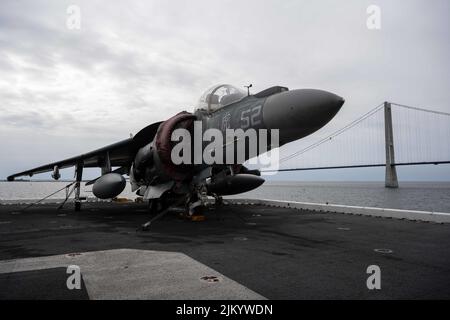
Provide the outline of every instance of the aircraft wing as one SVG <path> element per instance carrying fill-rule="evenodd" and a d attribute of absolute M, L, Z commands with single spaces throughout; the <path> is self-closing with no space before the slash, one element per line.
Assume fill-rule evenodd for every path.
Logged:
<path fill-rule="evenodd" d="M 60 169 L 71 167 L 77 165 L 78 163 L 82 163 L 83 167 L 100 167 L 104 166 L 105 160 L 109 155 L 109 158 L 111 167 L 125 167 L 130 166 L 134 158 L 136 151 L 141 147 L 152 141 L 161 122 L 157 122 L 146 127 L 137 133 L 133 138 L 129 138 L 93 151 L 63 160 L 54 162 L 8 176 L 6 180 L 12 181 L 16 178 L 22 176 L 30 176 L 41 173 L 53 171 L 55 166 L 56 166 Z"/>
<path fill-rule="evenodd" d="M 133 143 L 133 139 L 130 138 L 125 140 L 115 143 L 99 149 L 80 155 L 63 160 L 51 163 L 18 173 L 8 176 L 8 181 L 13 181 L 16 177 L 25 176 L 30 176 L 41 173 L 53 171 L 54 167 L 57 166 L 61 169 L 73 166 L 82 161 L 84 167 L 102 167 L 108 152 L 109 155 L 111 166 L 128 166 L 133 160 L 131 157 Z"/>

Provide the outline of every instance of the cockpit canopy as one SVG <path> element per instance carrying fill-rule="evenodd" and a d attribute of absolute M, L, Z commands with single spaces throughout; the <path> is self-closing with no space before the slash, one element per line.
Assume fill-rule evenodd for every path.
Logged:
<path fill-rule="evenodd" d="M 201 96 L 197 105 L 196 110 L 201 109 L 206 111 L 211 112 L 215 111 L 227 105 L 231 104 L 240 100 L 244 98 L 248 94 L 243 90 L 239 89 L 231 85 L 225 84 L 217 85 L 210 88 Z"/>

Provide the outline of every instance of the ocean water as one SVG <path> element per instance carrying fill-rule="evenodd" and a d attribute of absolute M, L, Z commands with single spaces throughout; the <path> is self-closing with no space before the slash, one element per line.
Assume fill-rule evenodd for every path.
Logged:
<path fill-rule="evenodd" d="M 450 213 L 450 182 L 403 182 L 399 181 L 400 187 L 396 189 L 384 188 L 384 182 L 266 182 L 262 187 L 246 193 L 234 196 L 241 198 L 257 198 L 309 202 L 362 206 L 429 211 L 442 212 L 446 212 Z"/>
<path fill-rule="evenodd" d="M 0 181 L 0 203 L 30 202 L 32 200 L 36 201 L 45 197 L 59 190 L 62 190 L 48 198 L 50 200 L 57 200 L 64 199 L 66 195 L 65 191 L 66 191 L 65 187 L 71 183 L 67 181 L 17 181 L 10 182 Z M 91 198 L 96 198 L 92 193 L 92 185 L 88 186 L 83 185 L 86 182 L 81 182 L 81 196 Z M 131 188 L 128 182 L 127 186 L 119 197 L 125 197 L 133 199 L 137 197 L 134 193 L 131 192 Z"/>
<path fill-rule="evenodd" d="M 233 196 L 235 198 L 257 198 L 296 201 L 337 204 L 378 207 L 443 212 L 450 212 L 450 182 L 400 182 L 400 189 L 386 189 L 383 182 L 274 182 L 268 181 L 263 186 L 250 192 Z M 21 202 L 40 199 L 64 187 L 70 182 L 0 182 L 0 203 Z M 136 197 L 131 191 L 129 183 L 120 197 L 126 197 L 132 199 Z M 93 197 L 90 186 L 86 187 L 82 183 L 82 196 Z M 54 200 L 63 199 L 65 195 L 64 190 L 48 198 Z"/>

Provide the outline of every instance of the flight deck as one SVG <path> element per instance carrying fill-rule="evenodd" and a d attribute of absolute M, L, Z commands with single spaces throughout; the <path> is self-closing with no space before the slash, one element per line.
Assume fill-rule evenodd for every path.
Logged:
<path fill-rule="evenodd" d="M 313 211 L 255 205 L 224 205 L 206 212 L 204 221 L 191 221 L 181 217 L 175 210 L 153 223 L 148 231 L 142 231 L 140 226 L 149 220 L 147 205 L 142 203 L 110 203 L 92 202 L 85 203 L 81 212 L 74 212 L 71 206 L 58 211 L 55 204 L 40 204 L 21 212 L 26 205 L 0 205 L 0 299 L 446 299 L 450 298 L 450 250 L 450 224 L 404 220 L 349 214 Z M 82 281 L 80 290 L 68 290 L 66 286 L 68 265 L 78 265 L 81 271 Z M 377 265 L 381 271 L 381 289 L 368 290 L 367 283 L 367 267 Z"/>

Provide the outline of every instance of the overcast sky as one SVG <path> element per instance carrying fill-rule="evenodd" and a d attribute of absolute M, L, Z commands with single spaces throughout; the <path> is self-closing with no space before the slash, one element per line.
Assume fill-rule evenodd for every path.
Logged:
<path fill-rule="evenodd" d="M 230 83 L 240 87 L 253 82 L 253 93 L 277 84 L 292 88 L 319 88 L 339 94 L 346 99 L 345 105 L 333 121 L 310 139 L 319 138 L 355 119 L 385 100 L 450 112 L 450 16 L 449 0 L 421 1 L 406 0 L 387 1 L 337 0 L 323 1 L 116 1 L 34 1 L 1 0 L 0 5 L 0 179 L 12 173 L 88 151 L 126 138 L 152 122 L 166 119 L 181 110 L 191 111 L 203 90 L 217 83 Z M 305 173 L 289 176 L 301 179 L 383 179 L 383 172 L 370 170 Z M 450 179 L 449 165 L 436 168 L 402 169 L 401 179 Z M 366 8 L 373 3 L 381 8 L 381 30 L 368 30 Z M 73 4 L 81 8 L 81 30 L 67 28 L 68 6 Z M 305 143 L 300 141 L 286 147 L 285 154 L 297 149 Z"/>

